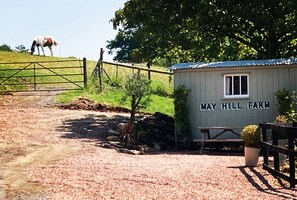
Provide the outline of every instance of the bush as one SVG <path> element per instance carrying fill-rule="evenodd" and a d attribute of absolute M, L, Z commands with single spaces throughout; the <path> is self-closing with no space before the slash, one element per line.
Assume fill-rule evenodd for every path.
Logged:
<path fill-rule="evenodd" d="M 296 99 L 295 92 L 291 92 L 287 89 L 283 89 L 275 92 L 275 96 L 277 100 L 277 110 L 279 113 L 279 115 L 281 115 L 285 116 L 288 122 L 295 122 L 297 117 L 296 114 L 294 106 L 296 105 Z"/>
<path fill-rule="evenodd" d="M 288 122 L 288 120 L 286 116 L 284 115 L 278 115 L 275 120 L 275 123 L 279 123 L 284 124 Z"/>
<path fill-rule="evenodd" d="M 241 136 L 243 140 L 244 145 L 250 147 L 260 147 L 261 140 L 261 136 L 260 127 L 256 125 L 249 125 L 245 127 L 244 128 L 241 133 Z"/>
<path fill-rule="evenodd" d="M 191 127 L 189 117 L 189 109 L 187 103 L 187 98 L 190 92 L 191 91 L 184 86 L 186 85 L 180 85 L 182 86 L 178 86 L 174 91 L 174 101 L 175 117 L 175 121 L 177 129 L 177 133 L 182 134 L 187 134 L 191 132 Z"/>

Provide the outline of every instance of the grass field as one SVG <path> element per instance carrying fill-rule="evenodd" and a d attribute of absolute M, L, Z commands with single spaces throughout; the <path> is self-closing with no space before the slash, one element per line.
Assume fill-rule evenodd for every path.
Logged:
<path fill-rule="evenodd" d="M 36 90 L 38 91 L 51 88 L 76 89 L 84 87 L 84 80 L 82 64 L 82 60 L 74 59 L 67 59 L 33 56 L 23 53 L 5 52 L 0 53 L 0 89 L 7 91 L 32 90 Z"/>
<path fill-rule="evenodd" d="M 91 80 L 92 73 L 96 65 L 97 61 L 87 61 L 88 87 L 83 90 L 66 92 L 59 95 L 56 99 L 57 102 L 63 102 L 63 103 L 72 101 L 79 97 L 85 97 L 95 101 L 115 106 L 120 106 L 130 108 L 130 102 L 121 100 L 124 95 L 123 91 L 121 88 L 124 84 L 127 77 L 139 71 L 137 70 L 128 68 L 120 67 L 116 65 L 108 64 L 104 64 L 103 67 L 102 85 L 103 91 L 98 94 L 98 89 L 99 81 L 96 77 Z M 1 69 L 16 69 L 23 68 L 31 62 L 48 62 L 46 67 L 55 68 L 57 64 L 51 61 L 60 61 L 58 66 L 66 69 L 54 69 L 56 73 L 61 73 L 65 74 L 70 73 L 74 73 L 73 69 L 66 67 L 70 64 L 79 65 L 82 61 L 73 57 L 69 58 L 34 56 L 24 53 L 8 52 L 0 51 L 0 69 L 1 76 L 11 76 L 4 73 Z M 158 111 L 173 116 L 174 111 L 172 95 L 173 91 L 173 85 L 172 76 L 151 72 L 151 102 L 149 106 L 141 109 L 143 111 L 153 113 Z M 46 82 L 51 83 L 51 86 L 56 84 L 52 82 L 60 82 L 59 77 L 53 76 L 51 71 L 40 69 L 38 73 L 40 77 L 34 81 L 41 82 Z M 18 76 L 27 76 L 26 80 L 11 79 L 12 84 L 33 81 L 31 77 L 34 71 L 29 69 L 18 74 Z M 150 69 L 167 71 L 166 69 L 153 66 Z M 140 70 L 140 73 L 146 76 L 148 72 Z M 75 81 L 81 81 L 76 79 L 76 77 L 66 77 Z M 0 85 L 0 90 L 6 90 L 7 88 Z M 20 64 L 7 64 L 13 62 L 23 62 Z M 67 60 L 71 60 L 71 62 L 62 62 Z M 44 84 L 45 88 L 48 85 Z"/>

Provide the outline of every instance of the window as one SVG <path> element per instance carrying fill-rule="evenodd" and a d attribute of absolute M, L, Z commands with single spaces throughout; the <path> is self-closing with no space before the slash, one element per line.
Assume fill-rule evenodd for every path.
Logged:
<path fill-rule="evenodd" d="M 224 75 L 224 97 L 227 98 L 237 98 L 248 97 L 249 95 L 248 91 L 249 89 L 248 85 L 249 83 L 249 78 L 247 74 L 232 74 L 230 75 Z"/>

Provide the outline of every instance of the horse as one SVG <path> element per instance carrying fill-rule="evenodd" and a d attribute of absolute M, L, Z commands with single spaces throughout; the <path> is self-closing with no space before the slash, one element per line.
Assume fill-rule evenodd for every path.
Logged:
<path fill-rule="evenodd" d="M 38 55 L 40 55 L 39 47 L 41 47 L 42 50 L 45 57 L 45 55 L 43 47 L 48 47 L 50 49 L 51 55 L 52 57 L 53 55 L 52 48 L 53 44 L 55 46 L 59 44 L 50 36 L 37 36 L 33 41 L 31 48 L 31 54 L 32 56 L 35 50 L 35 46 L 37 46 L 38 51 Z"/>

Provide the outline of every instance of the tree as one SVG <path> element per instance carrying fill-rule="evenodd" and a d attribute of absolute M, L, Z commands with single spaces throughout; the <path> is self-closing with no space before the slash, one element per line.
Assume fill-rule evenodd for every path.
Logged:
<path fill-rule="evenodd" d="M 207 5 L 208 9 L 200 14 L 203 20 L 208 20 L 211 26 L 204 26 L 203 30 L 207 32 L 214 32 L 216 36 L 223 37 L 227 37 L 249 48 L 255 52 L 255 58 L 264 59 L 296 56 L 297 54 L 296 48 L 297 42 L 296 38 L 297 34 L 296 27 L 297 23 L 296 18 L 297 20 L 296 2 L 292 0 L 284 1 L 286 0 L 278 0 L 272 1 L 268 0 L 258 1 L 240 1 L 240 3 L 235 3 L 235 1 L 229 0 L 222 1 L 212 1 Z"/>
<path fill-rule="evenodd" d="M 135 114 L 139 108 L 140 106 L 145 107 L 149 102 L 149 98 L 145 99 L 147 97 L 149 97 L 150 91 L 150 81 L 143 76 L 138 73 L 135 73 L 127 79 L 127 82 L 126 82 L 124 87 L 125 95 L 124 99 L 128 97 L 132 98 L 131 99 L 131 115 L 130 120 L 133 125 L 135 122 Z"/>
<path fill-rule="evenodd" d="M 237 1 L 231 0 L 176 0 L 174 4 L 168 0 L 152 1 L 154 0 L 130 0 L 125 3 L 123 8 L 115 12 L 115 17 L 111 20 L 115 28 L 121 28 L 121 32 L 130 32 L 138 45 L 137 52 L 145 60 L 150 60 L 153 58 L 165 58 L 174 62 L 193 61 L 206 61 L 229 60 L 284 58 L 297 56 L 297 5 L 294 0 L 277 0 L 273 1 L 269 0 L 257 1 L 253 0 L 249 1 L 241 0 Z"/>
<path fill-rule="evenodd" d="M 23 45 L 20 45 L 15 47 L 17 52 L 24 53 L 29 51 L 29 49 L 25 49 L 27 48 Z"/>
<path fill-rule="evenodd" d="M 120 29 L 115 38 L 115 39 L 107 41 L 108 43 L 107 48 L 109 49 L 108 53 L 111 54 L 116 53 L 116 55 L 114 58 L 114 60 L 119 61 L 126 62 L 129 61 L 140 62 L 142 61 L 137 59 L 139 58 L 132 53 L 135 52 L 138 47 L 138 44 L 133 36 L 133 32 L 134 31 L 130 30 L 125 31 Z"/>
<path fill-rule="evenodd" d="M 0 51 L 12 51 L 11 47 L 10 46 L 6 44 L 2 44 L 1 46 L 0 44 Z"/>
<path fill-rule="evenodd" d="M 150 81 L 138 73 L 136 73 L 131 76 L 130 76 L 125 84 L 124 89 L 125 95 L 122 100 L 126 100 L 129 97 L 131 101 L 131 109 L 130 113 L 131 113 L 130 119 L 130 123 L 127 129 L 120 137 L 125 139 L 126 145 L 128 144 L 132 137 L 133 136 L 134 136 L 136 131 L 135 126 L 135 115 L 140 106 L 144 107 L 149 104 L 150 98 L 149 100 L 150 88 Z"/>

